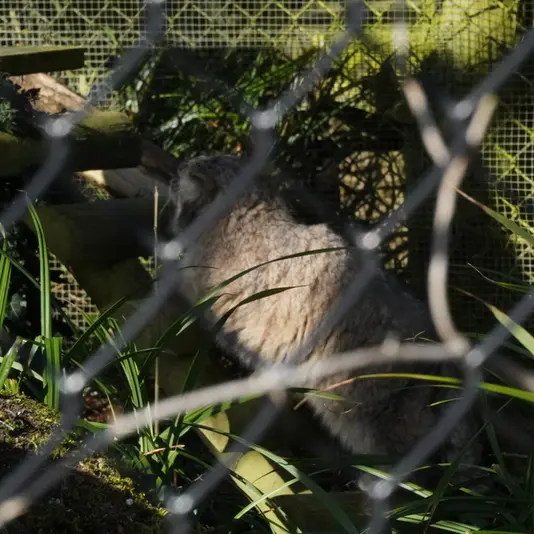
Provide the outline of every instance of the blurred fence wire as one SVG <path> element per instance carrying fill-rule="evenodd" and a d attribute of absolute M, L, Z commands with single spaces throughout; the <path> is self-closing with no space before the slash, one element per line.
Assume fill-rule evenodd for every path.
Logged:
<path fill-rule="evenodd" d="M 402 67 L 409 41 L 404 21 L 400 18 L 395 23 L 394 38 L 397 58 L 403 71 L 403 90 L 409 106 L 419 125 L 423 142 L 434 165 L 420 178 L 401 206 L 378 226 L 357 234 L 347 232 L 348 238 L 366 260 L 358 277 L 334 305 L 318 330 L 285 363 L 258 372 L 247 378 L 203 388 L 161 400 L 157 405 L 119 417 L 108 429 L 94 435 L 85 445 L 41 471 L 49 456 L 68 431 L 72 429 L 81 411 L 80 395 L 85 386 L 115 357 L 116 350 L 135 337 L 172 294 L 179 271 L 172 268 L 164 269 L 156 291 L 141 305 L 125 325 L 121 336 L 101 348 L 78 370 L 61 379 L 61 423 L 39 455 L 25 460 L 0 482 L 0 527 L 21 514 L 63 477 L 68 469 L 91 452 L 105 449 L 112 441 L 134 434 L 142 422 L 159 420 L 212 404 L 254 394 L 282 394 L 286 388 L 305 385 L 314 379 L 378 362 L 456 359 L 465 365 L 464 395 L 423 440 L 391 470 L 388 478 L 367 489 L 376 507 L 368 531 L 378 534 L 385 526 L 388 500 L 404 477 L 426 459 L 453 429 L 457 422 L 472 406 L 481 377 L 480 368 L 507 339 L 509 332 L 503 325 L 498 325 L 476 344 L 472 344 L 456 329 L 447 299 L 448 248 L 450 228 L 456 209 L 456 190 L 460 186 L 469 161 L 483 140 L 497 103 L 496 93 L 534 49 L 534 30 L 529 31 L 518 45 L 482 81 L 460 100 L 448 99 L 447 116 L 456 126 L 452 141 L 448 144 L 434 119 L 428 103 L 429 96 L 421 84 Z M 320 338 L 339 322 L 377 272 L 379 246 L 397 226 L 411 216 L 418 207 L 427 201 L 436 189 L 437 193 L 428 283 L 431 312 L 441 343 L 431 347 L 415 343 L 381 346 L 335 355 L 328 361 L 308 362 L 306 357 Z M 222 199 L 213 205 L 180 236 L 178 246 L 185 248 L 218 221 L 249 187 L 269 161 L 276 126 L 314 86 L 354 38 L 359 39 L 366 8 L 362 1 L 349 1 L 346 17 L 346 30 L 297 84 L 264 109 L 249 110 L 252 128 L 253 153 Z M 74 126 L 84 117 L 90 107 L 104 100 L 132 74 L 157 40 L 164 35 L 165 5 L 164 0 L 146 0 L 145 28 L 136 45 L 123 54 L 110 76 L 96 85 L 90 93 L 86 108 L 48 121 L 45 129 L 49 143 L 48 157 L 25 191 L 0 217 L 2 226 L 7 229 L 23 215 L 28 197 L 33 200 L 39 197 L 65 166 L 70 148 L 70 136 Z M 188 532 L 188 515 L 227 474 L 228 466 L 221 464 L 182 493 L 170 496 L 167 501 L 174 532 Z M 277 415 L 276 408 L 268 405 L 251 422 L 236 448 L 243 449 L 266 429 Z M 522 323 L 534 309 L 534 288 L 507 314 L 515 323 Z M 217 79 L 206 82 L 216 84 Z"/>

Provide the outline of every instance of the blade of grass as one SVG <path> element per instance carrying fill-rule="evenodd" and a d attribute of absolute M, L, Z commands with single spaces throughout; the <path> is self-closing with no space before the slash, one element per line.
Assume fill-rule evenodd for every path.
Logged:
<path fill-rule="evenodd" d="M 148 372 L 155 359 L 163 351 L 167 345 L 188 328 L 197 320 L 194 314 L 196 312 L 200 312 L 213 304 L 220 297 L 213 297 L 198 303 L 172 323 L 156 342 L 152 350 L 143 363 L 140 370 L 141 376 L 145 376 Z"/>
<path fill-rule="evenodd" d="M 45 234 L 38 215 L 33 205 L 29 201 L 27 204 L 36 232 L 38 242 L 40 281 L 40 307 L 41 329 L 40 339 L 44 342 L 46 365 L 46 370 L 43 374 L 44 384 L 46 390 L 45 399 L 45 403 L 50 407 L 57 410 L 59 407 L 59 388 L 58 381 L 61 370 L 61 352 L 62 338 L 58 337 L 53 337 L 52 326 L 52 316 L 51 291 L 48 252 L 46 244 Z"/>
<path fill-rule="evenodd" d="M 39 281 L 34 278 L 24 267 L 21 263 L 14 258 L 7 252 L 0 248 L 0 254 L 2 258 L 7 258 L 12 266 L 16 268 L 35 288 L 40 289 Z M 53 305 L 55 310 L 59 313 L 71 329 L 73 333 L 78 334 L 78 329 L 77 327 L 63 309 L 63 308 L 57 301 L 54 297 L 51 297 L 51 301 Z"/>
<path fill-rule="evenodd" d="M 21 339 L 17 338 L 14 343 L 8 351 L 5 357 L 3 357 L 0 366 L 0 389 L 3 389 L 10 372 L 12 370 L 20 348 L 24 343 Z"/>
<path fill-rule="evenodd" d="M 296 253 L 279 257 L 256 265 L 237 274 L 224 281 L 210 291 L 206 297 L 209 297 L 240 278 L 248 274 L 269 264 L 287 260 L 312 255 L 334 252 L 338 252 L 350 249 L 350 247 L 332 247 L 330 248 L 318 249 Z"/>
<path fill-rule="evenodd" d="M 528 332 L 525 328 L 518 324 L 508 317 L 505 313 L 495 306 L 488 303 L 479 297 L 464 290 L 461 290 L 462 293 L 476 300 L 481 303 L 490 310 L 497 320 L 510 331 L 511 335 L 527 350 L 530 357 L 534 358 L 534 336 Z"/>
<path fill-rule="evenodd" d="M 4 254 L 0 258 L 0 328 L 3 328 L 7 308 L 11 277 L 11 264 Z M 6 234 L 2 231 L 2 251 L 7 252 L 8 242 Z"/>
<path fill-rule="evenodd" d="M 15 361 L 11 363 L 10 368 L 15 370 L 22 374 L 23 373 L 25 372 L 25 366 L 24 366 L 18 362 Z M 43 382 L 43 377 L 39 374 L 33 370 L 29 370 L 29 374 L 31 374 L 32 378 L 33 378 L 41 382 Z M 1 365 L 8 356 L 4 356 L 0 356 L 0 363 Z"/>
<path fill-rule="evenodd" d="M 44 231 L 37 213 L 32 204 L 28 201 L 28 206 L 35 229 L 38 241 L 39 260 L 40 268 L 40 277 L 39 281 L 41 296 L 40 306 L 41 328 L 41 338 L 45 340 L 52 337 L 52 319 L 50 301 L 51 290 L 50 283 L 48 253 L 46 243 Z"/>
<path fill-rule="evenodd" d="M 206 362 L 209 354 L 209 343 L 203 342 L 201 347 L 194 357 L 183 384 L 181 394 L 187 391 L 194 385 Z M 168 443 L 172 446 L 177 445 L 180 439 L 190 427 L 183 429 L 183 425 L 186 415 L 181 413 L 175 420 L 171 426 L 166 431 Z M 286 289 L 281 288 L 276 290 L 270 290 L 258 293 L 239 303 L 226 313 L 217 323 L 214 328 L 214 334 L 219 330 L 234 311 L 240 306 L 252 301 L 281 292 Z"/>
<path fill-rule="evenodd" d="M 238 308 L 242 306 L 260 299 L 275 295 L 292 288 L 290 287 L 283 287 L 260 291 L 246 298 L 226 312 L 223 316 L 215 325 L 211 334 L 216 335 L 230 317 Z M 206 362 L 209 354 L 209 344 L 203 343 L 201 349 L 196 354 L 192 364 L 189 369 L 183 388 L 182 394 L 195 383 L 198 376 Z M 183 413 L 176 419 L 175 424 L 177 429 L 182 426 L 184 419 Z"/>
<path fill-rule="evenodd" d="M 488 268 L 477 267 L 468 263 L 467 266 L 472 269 L 485 280 L 497 286 L 524 294 L 529 291 L 529 284 L 526 283 L 518 277 L 514 277 L 510 275 L 506 275 L 498 271 Z M 484 273 L 486 272 L 501 277 L 509 281 L 499 280 L 495 280 Z M 466 266 L 454 266 L 457 268 L 461 268 Z"/>
<path fill-rule="evenodd" d="M 119 322 L 113 318 L 107 317 L 107 326 L 100 322 L 100 326 L 94 332 L 99 333 L 102 340 L 112 344 L 120 358 L 120 364 L 128 384 L 129 388 L 131 402 L 134 408 L 139 409 L 146 405 L 148 397 L 139 379 L 139 369 L 132 355 L 130 355 L 130 348 L 135 350 L 135 346 L 131 343 L 126 344 L 121 334 Z M 108 329 L 110 329 L 121 337 L 125 349 L 121 352 L 116 345 L 112 335 Z"/>
<path fill-rule="evenodd" d="M 461 388 L 463 380 L 454 378 L 430 375 L 403 373 L 383 373 L 381 374 L 375 374 L 363 375 L 356 377 L 356 379 L 395 378 L 407 378 L 415 380 L 432 381 L 447 384 L 456 387 Z M 534 393 L 527 391 L 503 385 L 485 382 L 482 382 L 477 385 L 482 390 L 527 401 L 534 404 Z"/>
<path fill-rule="evenodd" d="M 485 422 L 482 426 L 461 450 L 458 456 L 447 468 L 440 480 L 434 492 L 429 498 L 430 502 L 426 512 L 428 516 L 426 523 L 424 533 L 432 526 L 432 520 L 439 506 L 443 500 L 447 487 L 458 467 L 462 456 L 469 449 L 480 434 L 485 430 L 491 441 L 493 437 L 492 447 L 498 459 L 500 465 L 502 465 L 502 472 L 505 483 L 510 484 L 509 488 L 511 495 L 518 495 L 510 488 L 514 488 L 519 493 L 521 498 L 528 499 L 528 497 L 514 481 L 509 475 L 504 463 L 504 461 L 491 423 L 487 417 Z M 489 410 L 485 396 L 481 396 L 485 407 Z M 512 402 L 509 399 L 505 404 Z"/>
<path fill-rule="evenodd" d="M 79 352 L 86 356 L 88 352 L 86 349 L 86 344 L 89 339 L 94 333 L 111 315 L 117 309 L 127 300 L 128 296 L 125 296 L 101 312 L 96 320 L 92 320 L 84 313 L 84 317 L 89 326 L 82 334 L 78 336 L 75 342 L 65 355 L 65 360 L 64 364 L 66 364 L 73 358 L 78 356 Z M 77 309 L 81 312 L 84 310 Z"/>
<path fill-rule="evenodd" d="M 461 190 L 457 189 L 458 194 L 459 194 L 482 210 L 509 231 L 523 239 L 532 246 L 534 246 L 534 235 L 529 231 L 523 228 L 513 221 L 504 216 L 474 199 Z"/>
<path fill-rule="evenodd" d="M 272 263 L 305 256 L 346 250 L 350 247 L 334 247 L 329 248 L 306 251 L 276 258 L 256 265 L 237 274 L 221 283 L 213 288 L 193 305 L 190 310 L 185 313 L 173 323 L 161 337 L 155 345 L 155 351 L 145 361 L 141 368 L 141 372 L 143 376 L 148 370 L 161 347 L 165 345 L 170 339 L 178 335 L 182 332 L 196 320 L 195 314 L 212 305 L 221 296 L 216 294 L 236 280 L 262 267 Z"/>
<path fill-rule="evenodd" d="M 525 328 L 515 322 L 495 306 L 487 304 L 487 306 L 499 322 L 509 330 L 511 334 L 529 353 L 532 358 L 534 358 L 534 336 L 528 332 Z"/>
<path fill-rule="evenodd" d="M 59 410 L 59 399 L 60 395 L 58 379 L 60 375 L 61 365 L 61 353 L 63 338 L 55 336 L 56 337 L 44 338 L 45 350 L 47 363 L 43 375 L 44 383 L 46 390 L 45 399 L 45 404 L 55 410 Z"/>
<path fill-rule="evenodd" d="M 285 483 L 267 493 L 261 493 L 255 486 L 254 489 L 260 496 L 241 509 L 233 518 L 235 520 L 239 520 L 247 513 L 258 506 L 260 504 L 266 501 L 270 501 L 271 497 L 275 496 L 277 494 L 282 490 L 291 486 L 299 482 L 299 478 L 295 477 Z M 251 483 L 248 481 L 244 481 L 246 482 Z M 270 506 L 275 506 L 274 504 Z"/>
<path fill-rule="evenodd" d="M 498 474 L 511 495 L 519 495 L 523 498 L 527 496 L 519 484 L 514 479 L 509 472 L 504 459 L 493 424 L 491 422 L 491 415 L 493 411 L 489 406 L 486 396 L 482 395 L 480 400 L 482 410 L 485 420 L 484 426 L 491 449 L 497 460 L 499 468 Z M 509 399 L 499 408 L 498 412 L 502 411 L 513 399 Z"/>

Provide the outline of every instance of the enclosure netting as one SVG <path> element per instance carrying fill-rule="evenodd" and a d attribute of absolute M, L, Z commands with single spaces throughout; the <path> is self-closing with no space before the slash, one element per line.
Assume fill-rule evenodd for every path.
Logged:
<path fill-rule="evenodd" d="M 372 223 L 400 203 L 404 191 L 428 164 L 417 133 L 403 105 L 403 98 L 387 61 L 393 50 L 392 27 L 397 3 L 391 0 L 369 1 L 365 30 L 369 43 L 355 42 L 351 52 L 353 58 L 344 65 L 343 76 L 355 85 L 351 97 L 373 122 L 386 117 L 402 140 L 402 145 L 373 147 L 365 140 L 358 145 L 350 135 L 331 136 L 336 147 L 353 142 L 355 148 L 335 157 L 312 158 L 317 172 L 341 184 L 340 200 L 358 216 Z M 409 26 L 411 69 L 426 73 L 427 82 L 441 84 L 453 94 L 460 94 L 490 70 L 492 65 L 533 26 L 531 0 L 415 0 L 404 2 L 403 14 Z M 167 27 L 164 45 L 203 50 L 214 49 L 237 50 L 270 50 L 274 55 L 286 53 L 299 58 L 310 47 L 324 48 L 341 28 L 345 6 L 343 1 L 295 0 L 204 0 L 166 1 Z M 142 2 L 131 0 L 4 0 L 0 5 L 1 45 L 31 44 L 78 45 L 86 47 L 86 67 L 79 71 L 55 74 L 83 96 L 107 68 L 111 56 L 135 41 L 139 33 Z M 481 332 L 481 323 L 489 317 L 479 301 L 465 295 L 465 290 L 504 309 L 517 297 L 504 283 L 516 279 L 531 281 L 534 270 L 532 249 L 523 241 L 512 241 L 501 227 L 470 202 L 462 198 L 455 226 L 451 278 L 453 304 L 457 306 L 455 314 L 464 329 Z M 463 188 L 469 195 L 522 224 L 530 224 L 533 201 L 534 90 L 532 86 L 533 64 L 519 72 L 503 91 L 500 109 L 481 153 L 484 166 L 474 167 Z M 392 243 L 399 251 L 390 264 L 400 270 L 414 286 L 424 292 L 433 205 L 427 202 L 407 228 Z M 182 158 L 202 149 L 221 148 L 219 122 L 201 130 L 202 138 L 195 140 L 184 126 L 185 110 L 177 107 L 173 128 L 178 131 L 170 150 Z M 79 299 L 81 294 L 72 277 L 55 289 L 60 300 Z M 362 122 L 355 120 L 339 132 L 362 129 Z M 155 87 L 170 88 L 175 81 Z M 91 310 L 87 298 L 81 307 Z"/>

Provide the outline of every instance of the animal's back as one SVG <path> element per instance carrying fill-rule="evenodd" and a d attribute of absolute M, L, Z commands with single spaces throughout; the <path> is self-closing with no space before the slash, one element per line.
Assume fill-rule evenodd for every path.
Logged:
<path fill-rule="evenodd" d="M 347 249 L 346 243 L 326 225 L 299 225 L 275 193 L 260 185 L 239 200 L 229 215 L 207 232 L 187 251 L 184 259 L 180 290 L 193 299 L 200 298 L 215 286 L 235 275 L 266 262 L 270 262 L 234 281 L 223 290 L 224 296 L 211 308 L 215 318 L 220 319 L 226 312 L 235 307 L 218 338 L 219 344 L 251 367 L 258 366 L 257 355 L 264 362 L 280 361 L 292 354 L 320 324 L 339 296 L 344 294 L 349 284 L 360 276 L 361 258 L 356 251 Z M 424 387 L 405 378 L 362 378 L 362 374 L 381 373 L 401 370 L 422 373 L 454 374 L 454 369 L 446 365 L 426 365 L 408 366 L 379 365 L 354 373 L 344 373 L 309 386 L 328 388 L 341 384 L 332 391 L 345 398 L 344 402 L 312 397 L 308 400 L 325 425 L 348 449 L 358 453 L 405 453 L 418 438 L 428 433 L 441 413 L 429 405 L 437 399 L 436 388 Z M 377 272 L 376 276 L 340 323 L 315 349 L 310 358 L 328 358 L 337 353 L 380 344 L 388 334 L 395 334 L 402 340 L 433 334 L 426 306 L 403 290 L 385 272 Z M 281 288 L 289 289 L 238 306 L 245 299 L 258 293 Z M 330 248 L 341 249 L 276 261 L 280 257 L 298 253 Z M 467 430 L 458 426 L 457 434 L 468 434 Z"/>

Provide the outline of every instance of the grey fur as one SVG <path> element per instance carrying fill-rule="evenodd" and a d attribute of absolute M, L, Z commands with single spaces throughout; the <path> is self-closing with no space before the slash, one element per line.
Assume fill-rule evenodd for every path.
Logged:
<path fill-rule="evenodd" d="M 269 264 L 235 281 L 224 290 L 225 295 L 211 309 L 213 320 L 221 318 L 224 313 L 250 295 L 272 288 L 299 286 L 237 308 L 229 318 L 217 341 L 222 348 L 236 355 L 246 365 L 253 369 L 266 362 L 280 361 L 293 352 L 320 323 L 338 295 L 357 276 L 361 266 L 361 257 L 356 251 L 346 250 L 302 257 Z M 286 206 L 269 183 L 268 177 L 263 176 L 255 186 L 237 201 L 230 214 L 205 233 L 185 252 L 178 291 L 195 301 L 216 285 L 246 269 L 267 261 L 293 253 L 331 247 L 346 247 L 346 243 L 325 224 L 305 225 L 296 223 Z M 352 453 L 404 454 L 435 425 L 443 407 L 430 407 L 431 403 L 453 396 L 453 389 L 425 387 L 424 382 L 401 379 L 359 379 L 336 388 L 334 392 L 344 397 L 344 401 L 309 398 L 312 408 L 327 429 Z M 380 272 L 345 318 L 314 351 L 310 358 L 325 359 L 336 353 L 378 344 L 391 332 L 404 341 L 419 336 L 434 336 L 427 308 L 402 288 L 388 273 Z M 171 196 L 176 208 L 173 230 L 177 235 L 219 195 L 235 176 L 243 163 L 237 156 L 216 155 L 196 158 L 181 166 L 171 187 Z M 366 373 L 400 371 L 458 376 L 458 370 L 450 364 L 381 365 L 366 369 Z M 444 451 L 450 459 L 476 431 L 472 419 L 466 418 L 450 437 Z M 308 386 L 323 388 L 350 378 L 348 373 Z"/>

